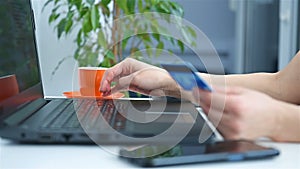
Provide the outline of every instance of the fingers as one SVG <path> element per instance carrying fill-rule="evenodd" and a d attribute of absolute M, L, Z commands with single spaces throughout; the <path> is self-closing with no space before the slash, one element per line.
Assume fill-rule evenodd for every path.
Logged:
<path fill-rule="evenodd" d="M 106 93 L 110 93 L 111 91 L 111 84 L 113 81 L 117 81 L 121 78 L 125 76 L 129 76 L 131 74 L 144 68 L 150 67 L 154 67 L 152 66 L 147 64 L 136 60 L 131 58 L 128 58 L 116 65 L 111 68 L 107 69 L 102 79 L 102 80 L 99 91 L 105 94 Z M 119 86 L 120 87 L 124 85 Z"/>
<path fill-rule="evenodd" d="M 226 88 L 217 86 L 219 87 L 213 87 L 213 92 L 209 92 L 201 89 L 196 88 L 193 90 L 193 94 L 197 102 L 203 107 L 207 107 L 207 109 L 211 108 L 216 109 L 220 111 L 235 111 L 236 104 L 238 104 L 240 98 L 239 96 L 244 93 L 246 89 L 239 87 L 228 87 Z"/>
<path fill-rule="evenodd" d="M 106 70 L 102 78 L 102 79 L 99 91 L 104 93 L 107 92 L 109 92 L 111 90 L 110 87 L 111 83 L 114 79 L 122 74 L 122 68 L 121 64 L 122 63 L 118 64 Z"/>
<path fill-rule="evenodd" d="M 110 82 L 107 81 L 109 80 L 105 80 L 102 82 L 103 88 L 100 88 L 104 91 L 101 91 L 103 96 L 112 95 L 110 94 L 115 93 L 121 91 L 127 91 L 129 88 L 131 81 L 132 83 L 133 76 L 126 76 L 122 77 L 115 78 Z M 112 87 L 111 86 L 111 82 L 116 82 L 116 85 Z"/>
<path fill-rule="evenodd" d="M 242 138 L 243 134 L 240 129 L 241 129 L 240 125 L 240 121 L 238 117 L 233 113 L 225 111 L 220 111 L 216 109 L 208 107 L 205 105 L 203 106 L 202 107 L 203 111 L 206 113 L 209 120 L 218 130 L 222 135 L 225 139 L 237 139 Z"/>
<path fill-rule="evenodd" d="M 105 94 L 107 94 L 111 93 L 111 83 L 114 81 L 118 81 L 120 77 L 129 75 L 129 74 L 133 73 L 131 67 L 134 66 L 134 60 L 132 59 L 125 59 L 125 60 L 106 70 L 101 83 L 100 88 L 99 90 Z"/>
<path fill-rule="evenodd" d="M 206 107 L 206 109 L 207 109 L 211 108 L 216 109 L 220 111 L 223 111 L 225 107 L 226 99 L 226 94 L 220 92 L 214 91 L 216 92 L 210 92 L 200 89 L 194 89 L 193 92 L 194 96 L 196 100 L 202 107 Z"/>
<path fill-rule="evenodd" d="M 114 93 L 118 91 L 128 90 L 130 85 L 131 84 L 134 77 L 135 76 L 130 75 L 128 76 L 122 77 L 120 78 L 116 81 L 116 85 L 115 86 L 111 88 L 111 92 Z"/>
<path fill-rule="evenodd" d="M 233 131 L 232 130 L 227 124 L 230 123 L 231 119 L 230 115 L 221 112 L 215 111 L 211 111 L 208 116 L 209 121 L 216 127 L 223 137 L 228 138 L 229 134 L 230 136 Z"/>
<path fill-rule="evenodd" d="M 194 89 L 193 92 L 195 97 L 197 97 L 203 110 L 206 114 L 208 118 L 218 129 L 223 136 L 227 139 L 237 139 L 242 138 L 246 135 L 243 134 L 243 123 L 241 119 L 241 112 L 245 109 L 241 108 L 242 104 L 241 99 L 243 98 L 239 97 L 248 89 L 237 87 L 231 87 L 226 89 L 219 87 L 215 87 L 213 93 L 209 92 L 199 89 Z"/>

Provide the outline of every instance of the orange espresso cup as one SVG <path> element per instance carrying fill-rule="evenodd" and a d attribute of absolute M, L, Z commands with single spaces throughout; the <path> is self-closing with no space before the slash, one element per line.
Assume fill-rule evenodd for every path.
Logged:
<path fill-rule="evenodd" d="M 100 96 L 102 95 L 100 91 L 99 92 L 100 84 L 101 82 L 104 74 L 107 69 L 108 68 L 92 67 L 79 67 L 79 78 L 80 94 L 83 96 Z"/>

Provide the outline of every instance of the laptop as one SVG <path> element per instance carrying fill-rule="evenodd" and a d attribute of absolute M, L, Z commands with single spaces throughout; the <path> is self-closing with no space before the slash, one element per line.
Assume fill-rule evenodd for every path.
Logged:
<path fill-rule="evenodd" d="M 215 136 L 203 116 L 199 115 L 199 109 L 192 103 L 185 101 L 177 101 L 165 99 L 118 99 L 114 100 L 96 99 L 72 99 L 56 98 L 44 99 L 35 38 L 35 30 L 34 19 L 30 0 L 15 0 L 13 1 L 0 1 L 0 85 L 1 89 L 0 112 L 0 137 L 23 143 L 42 143 L 85 144 L 89 143 L 106 144 L 125 144 L 174 142 L 175 140 L 181 143 L 210 142 L 214 140 Z"/>

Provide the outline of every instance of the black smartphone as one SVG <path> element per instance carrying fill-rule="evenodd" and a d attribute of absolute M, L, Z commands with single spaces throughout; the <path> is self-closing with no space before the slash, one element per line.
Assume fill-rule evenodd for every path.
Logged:
<path fill-rule="evenodd" d="M 258 145 L 251 141 L 243 140 L 236 141 L 228 141 L 216 142 L 211 144 L 185 145 L 177 145 L 169 149 L 165 146 L 144 146 L 132 149 L 128 149 L 124 148 L 120 150 L 120 157 L 140 166 L 145 167 L 150 167 L 172 165 L 186 164 L 197 163 L 212 162 L 221 161 L 238 161 L 258 159 L 268 158 L 276 156 L 280 154 L 280 153 L 277 149 Z M 160 151 L 160 149 L 165 149 L 166 151 L 162 153 L 158 154 L 154 153 Z M 154 156 L 150 155 L 154 154 Z"/>

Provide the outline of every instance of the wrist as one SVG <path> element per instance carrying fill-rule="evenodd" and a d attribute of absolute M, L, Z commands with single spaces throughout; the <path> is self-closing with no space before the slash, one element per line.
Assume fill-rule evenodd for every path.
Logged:
<path fill-rule="evenodd" d="M 166 82 L 164 83 L 167 84 L 164 90 L 165 90 L 166 95 L 169 96 L 179 98 L 181 98 L 181 90 L 179 85 L 170 77 L 169 78 L 165 78 Z"/>

